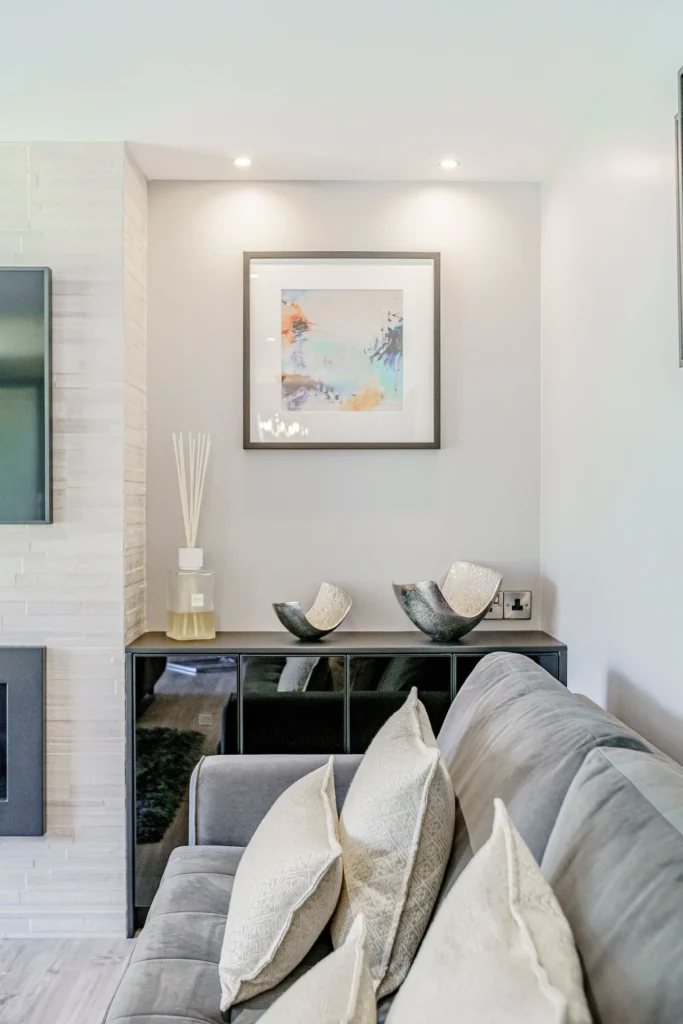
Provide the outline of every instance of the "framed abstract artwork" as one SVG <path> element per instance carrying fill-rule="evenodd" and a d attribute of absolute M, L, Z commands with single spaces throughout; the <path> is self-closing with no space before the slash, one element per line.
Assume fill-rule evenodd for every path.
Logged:
<path fill-rule="evenodd" d="M 439 366 L 440 330 L 439 254 L 406 252 L 257 252 L 244 254 L 244 447 L 273 449 L 390 448 L 440 448 Z"/>

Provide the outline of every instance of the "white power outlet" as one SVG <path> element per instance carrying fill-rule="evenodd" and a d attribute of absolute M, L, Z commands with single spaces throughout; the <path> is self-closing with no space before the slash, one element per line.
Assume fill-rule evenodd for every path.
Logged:
<path fill-rule="evenodd" d="M 503 595 L 503 617 L 506 619 L 531 619 L 532 591 L 505 591 Z"/>
<path fill-rule="evenodd" d="M 503 593 L 499 592 L 494 599 L 485 616 L 483 617 L 486 619 L 496 619 L 498 620 L 503 619 Z"/>

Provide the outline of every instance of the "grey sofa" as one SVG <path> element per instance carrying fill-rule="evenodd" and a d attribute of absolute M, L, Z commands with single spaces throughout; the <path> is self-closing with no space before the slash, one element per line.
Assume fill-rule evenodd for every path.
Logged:
<path fill-rule="evenodd" d="M 438 738 L 458 797 L 456 832 L 442 896 L 490 834 L 494 797 L 500 796 L 555 891 L 572 926 L 584 968 L 587 993 L 595 1021 L 601 1024 L 679 1024 L 683 1019 L 683 770 L 602 710 L 567 691 L 539 667 L 522 656 L 498 653 L 484 659 L 466 682 L 449 711 Z M 191 845 L 174 851 L 129 965 L 108 1012 L 106 1024 L 220 1024 L 218 962 L 233 879 L 243 849 L 274 800 L 296 779 L 325 762 L 325 756 L 260 756 L 209 756 L 199 763 L 192 778 Z M 256 1022 L 280 991 L 276 989 L 233 1008 L 231 1020 L 241 1024 Z M 337 795 L 340 806 L 361 757 L 350 755 L 335 758 Z M 298 970 L 297 975 L 330 951 L 329 937 L 324 934 Z M 378 1010 L 383 1021 L 390 998 Z"/>

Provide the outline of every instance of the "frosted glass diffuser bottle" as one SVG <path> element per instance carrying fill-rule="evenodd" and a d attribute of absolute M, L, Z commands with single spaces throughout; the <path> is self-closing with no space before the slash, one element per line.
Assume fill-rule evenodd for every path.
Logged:
<path fill-rule="evenodd" d="M 178 552 L 178 568 L 168 572 L 167 589 L 167 617 L 166 636 L 178 641 L 205 640 L 215 638 L 214 572 L 203 568 L 203 549 L 195 546 L 210 446 L 210 436 L 201 434 L 195 440 L 190 433 L 188 458 L 189 474 L 186 470 L 185 455 L 182 433 L 177 440 L 175 433 L 173 438 L 186 543 Z"/>
<path fill-rule="evenodd" d="M 167 621 L 166 634 L 169 638 L 181 641 L 214 639 L 216 634 L 215 621 L 214 592 L 215 572 L 203 568 L 203 548 L 181 548 L 178 553 L 179 557 L 178 568 L 168 572 L 167 597 Z"/>

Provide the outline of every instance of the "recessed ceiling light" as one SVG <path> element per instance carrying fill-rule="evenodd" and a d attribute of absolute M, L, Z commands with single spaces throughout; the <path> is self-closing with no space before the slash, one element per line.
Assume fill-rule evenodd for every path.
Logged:
<path fill-rule="evenodd" d="M 254 272 L 251 272 L 250 274 L 250 278 L 253 279 L 255 279 L 259 277 L 259 274 Z"/>
<path fill-rule="evenodd" d="M 235 158 L 233 162 L 235 167 L 242 168 L 248 168 L 251 164 L 251 159 L 246 156 L 240 156 Z"/>
<path fill-rule="evenodd" d="M 451 170 L 457 168 L 459 165 L 459 161 L 453 158 L 445 158 L 440 161 L 440 167 L 445 170 Z"/>

